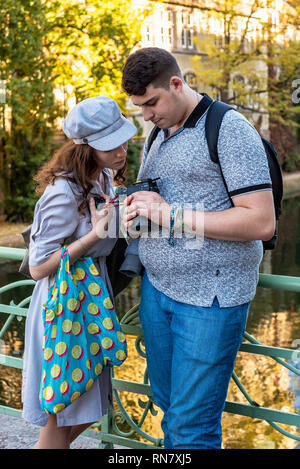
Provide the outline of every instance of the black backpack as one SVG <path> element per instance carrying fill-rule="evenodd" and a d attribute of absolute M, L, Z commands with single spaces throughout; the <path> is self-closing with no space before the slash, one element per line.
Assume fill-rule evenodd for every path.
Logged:
<path fill-rule="evenodd" d="M 278 221 L 281 214 L 281 203 L 283 195 L 283 182 L 281 169 L 276 151 L 272 143 L 261 137 L 262 142 L 266 152 L 272 185 L 276 222 L 276 228 L 273 237 L 267 241 L 263 241 L 263 246 L 264 250 L 271 250 L 275 248 L 278 235 Z M 222 178 L 232 206 L 234 205 L 230 196 L 220 163 L 218 156 L 217 148 L 219 132 L 223 118 L 226 112 L 230 110 L 235 110 L 234 108 L 220 101 L 215 101 L 209 106 L 206 118 L 205 129 L 206 138 L 211 159 L 214 163 L 219 164 Z M 148 142 L 148 153 L 151 146 L 160 130 L 156 125 L 151 131 Z"/>

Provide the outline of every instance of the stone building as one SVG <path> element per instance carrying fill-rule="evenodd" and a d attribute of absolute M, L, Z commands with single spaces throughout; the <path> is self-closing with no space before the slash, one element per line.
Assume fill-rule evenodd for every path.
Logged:
<path fill-rule="evenodd" d="M 224 2 L 220 1 L 194 0 L 153 1 L 143 0 L 133 0 L 137 7 L 150 6 L 151 12 L 144 20 L 142 26 L 142 38 L 139 47 L 155 46 L 164 48 L 172 53 L 176 58 L 183 73 L 184 79 L 191 87 L 199 92 L 210 92 L 199 81 L 195 68 L 195 57 L 204 58 L 206 54 L 201 49 L 201 42 L 210 36 L 214 38 L 215 43 L 221 47 L 226 40 L 228 22 L 224 13 Z M 230 20 L 230 33 L 231 39 L 235 37 L 240 38 L 245 34 L 244 43 L 246 49 L 250 47 L 265 34 L 265 25 L 271 23 L 271 28 L 278 41 L 285 41 L 280 26 L 280 13 L 289 5 L 282 0 L 265 0 L 264 8 L 255 0 L 245 0 L 236 3 L 236 9 Z M 268 137 L 268 116 L 264 111 L 262 102 L 267 101 L 267 92 L 260 96 L 259 103 L 249 97 L 249 106 L 253 111 L 243 111 L 249 119 L 253 121 L 264 135 Z M 235 83 L 240 82 L 243 87 L 250 89 L 253 84 L 249 78 L 239 71 L 233 74 L 231 78 Z M 133 107 L 131 101 L 128 99 L 128 107 L 138 118 L 144 129 L 146 135 L 152 127 L 152 123 L 145 123 L 140 117 L 139 111 Z M 265 61 L 257 60 L 255 67 L 259 72 L 267 77 L 267 69 Z M 285 35 L 291 36 L 294 31 L 285 31 Z"/>

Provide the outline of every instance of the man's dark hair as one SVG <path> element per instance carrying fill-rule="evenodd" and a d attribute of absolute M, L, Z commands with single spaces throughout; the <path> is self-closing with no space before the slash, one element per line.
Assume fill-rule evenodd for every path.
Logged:
<path fill-rule="evenodd" d="M 123 69 L 122 87 L 127 94 L 140 96 L 146 94 L 146 87 L 151 83 L 154 88 L 160 87 L 162 88 L 169 89 L 170 78 L 175 75 L 182 79 L 182 74 L 175 58 L 167 51 L 163 49 L 154 47 L 140 49 L 130 55 L 127 60 Z"/>

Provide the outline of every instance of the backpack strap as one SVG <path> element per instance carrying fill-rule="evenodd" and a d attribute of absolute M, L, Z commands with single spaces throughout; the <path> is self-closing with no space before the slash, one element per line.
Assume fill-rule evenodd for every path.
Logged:
<path fill-rule="evenodd" d="M 160 130 L 161 129 L 157 126 L 154 126 L 151 130 L 149 137 L 147 148 L 147 153 L 149 153 L 150 149 L 152 144 L 156 138 Z"/>
<path fill-rule="evenodd" d="M 222 122 L 224 116 L 227 111 L 234 109 L 234 108 L 225 103 L 218 101 L 214 101 L 209 107 L 207 113 L 205 125 L 205 133 L 210 155 L 213 162 L 219 165 L 223 182 L 227 192 L 232 205 L 233 205 L 224 176 L 222 170 L 219 160 L 217 147 L 218 145 L 218 140 L 219 132 Z M 148 142 L 147 153 L 149 153 L 151 146 L 156 138 L 160 130 L 159 126 L 154 126 L 150 133 Z"/>
<path fill-rule="evenodd" d="M 222 122 L 224 116 L 227 111 L 235 109 L 225 103 L 218 101 L 214 101 L 208 110 L 205 125 L 205 133 L 210 155 L 213 162 L 219 164 L 218 151 L 217 149 L 219 132 Z"/>
<path fill-rule="evenodd" d="M 281 214 L 281 203 L 283 196 L 283 183 L 281 167 L 279 161 L 278 156 L 274 147 L 271 142 L 262 137 L 261 139 L 265 149 L 267 156 L 270 173 L 272 181 L 272 188 L 274 201 L 274 205 L 276 216 L 277 221 Z"/>
<path fill-rule="evenodd" d="M 205 124 L 205 134 L 211 160 L 215 163 L 219 165 L 223 182 L 225 187 L 232 206 L 234 205 L 230 196 L 229 193 L 226 181 L 223 174 L 218 155 L 218 142 L 219 132 L 222 122 L 225 113 L 234 108 L 225 103 L 218 101 L 214 101 L 209 108 L 207 114 Z"/>

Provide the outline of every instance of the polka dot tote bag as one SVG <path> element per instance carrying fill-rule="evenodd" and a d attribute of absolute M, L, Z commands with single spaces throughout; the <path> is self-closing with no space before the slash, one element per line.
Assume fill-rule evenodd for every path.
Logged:
<path fill-rule="evenodd" d="M 74 264 L 70 265 L 67 247 L 63 246 L 60 263 L 53 286 L 49 288 L 47 301 L 43 306 L 44 337 L 43 342 L 43 369 L 41 378 L 40 395 L 41 409 L 47 413 L 56 414 L 74 401 L 90 388 L 103 370 L 104 366 L 121 365 L 127 357 L 127 346 L 125 336 L 122 331 L 106 286 L 91 258 L 87 257 L 78 259 Z"/>

